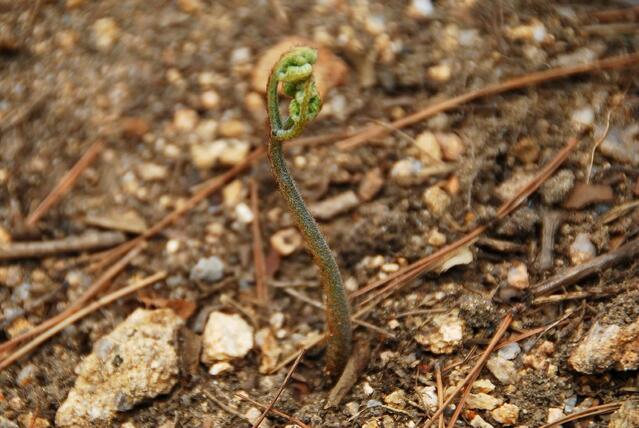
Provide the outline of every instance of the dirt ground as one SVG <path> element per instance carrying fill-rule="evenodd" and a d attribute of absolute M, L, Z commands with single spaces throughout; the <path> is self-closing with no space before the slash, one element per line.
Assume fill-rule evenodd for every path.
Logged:
<path fill-rule="evenodd" d="M 632 400 L 639 390 L 636 365 L 598 367 L 587 374 L 576 370 L 570 357 L 595 323 L 633 327 L 639 320 L 639 264 L 635 256 L 544 295 L 534 294 L 536 284 L 638 238 L 639 208 L 631 203 L 639 198 L 639 145 L 637 65 L 632 68 L 619 68 L 569 77 L 476 100 L 401 129 L 392 129 L 350 150 L 333 139 L 289 148 L 286 155 L 303 194 L 314 211 L 336 256 L 349 293 L 388 276 L 463 236 L 481 223 L 491 227 L 447 270 L 422 273 L 360 318 L 370 326 L 357 325 L 356 337 L 371 348 L 367 366 L 338 406 L 324 409 L 332 384 L 323 374 L 323 349 L 319 345 L 307 351 L 275 407 L 313 427 L 418 427 L 436 410 L 436 371 L 441 368 L 444 390 L 461 382 L 487 345 L 504 315 L 514 309 L 514 320 L 503 340 L 543 327 L 541 331 L 521 341 L 514 356 L 503 350 L 493 352 L 515 371 L 505 381 L 491 364 L 478 377 L 494 385 L 484 393 L 493 404 L 466 405 L 456 426 L 542 426 L 554 412 L 572 413 L 599 404 Z M 263 90 L 255 86 L 254 72 L 262 55 L 288 35 L 308 38 L 331 53 L 323 113 L 309 125 L 304 136 L 320 136 L 397 120 L 438 101 L 524 74 L 635 52 L 639 48 L 638 13 L 602 20 L 594 12 L 630 6 L 630 2 L 513 0 L 353 1 L 75 0 L 0 0 L 0 242 L 5 248 L 22 241 L 48 241 L 95 231 L 120 231 L 130 239 L 185 203 L 206 180 L 224 173 L 266 142 Z M 234 394 L 241 392 L 265 405 L 272 399 L 289 366 L 268 375 L 260 366 L 273 367 L 325 329 L 318 275 L 262 157 L 153 238 L 113 282 L 109 290 L 162 270 L 168 277 L 140 294 L 123 298 L 78 321 L 0 373 L 0 427 L 55 426 L 56 413 L 76 382 L 76 367 L 98 341 L 140 307 L 159 307 L 167 301 L 194 305 L 175 345 L 181 362 L 177 381 L 167 394 L 146 398 L 107 422 L 96 421 L 92 426 L 163 427 L 249 427 L 259 410 Z M 4 341 L 62 311 L 105 270 L 94 268 L 104 255 L 94 250 L 0 261 L 0 341 Z M 198 358 L 203 325 L 212 311 L 237 314 L 269 339 L 231 362 L 230 369 L 214 376 Z M 493 222 L 498 206 L 558 154 L 571 137 L 581 141 L 553 177 L 503 221 Z M 105 145 L 68 192 L 31 228 L 26 218 L 96 140 Z M 260 223 L 271 303 L 264 307 L 256 297 L 252 220 Z M 216 256 L 223 264 L 223 276 L 200 279 L 193 271 L 199 260 Z M 608 427 L 611 416 L 601 414 L 563 426 Z M 500 422 L 494 411 L 507 403 L 518 408 L 516 420 Z M 292 422 L 271 414 L 262 426 L 280 427 Z M 256 185 L 259 213 L 251 209 L 250 186 Z M 358 311 L 370 293 L 352 301 Z M 593 145 L 606 135 L 592 159 Z M 638 332 L 624 343 L 639 343 Z M 447 422 L 455 406 L 443 412 Z"/>

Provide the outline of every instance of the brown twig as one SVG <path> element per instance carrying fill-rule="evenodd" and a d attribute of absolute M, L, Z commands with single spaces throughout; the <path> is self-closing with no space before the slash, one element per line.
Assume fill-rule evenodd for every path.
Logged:
<path fill-rule="evenodd" d="M 545 424 L 539 428 L 549 428 L 556 427 L 560 426 L 565 423 L 570 422 L 587 417 L 594 416 L 601 414 L 611 413 L 617 410 L 621 407 L 622 403 L 618 402 L 615 402 L 591 407 L 583 411 L 572 414 L 564 417 L 558 420 L 551 423 Z"/>
<path fill-rule="evenodd" d="M 208 391 L 204 391 L 204 394 L 212 401 L 223 410 L 230 414 L 231 414 L 243 420 L 248 422 L 248 418 L 244 415 L 224 403 Z"/>
<path fill-rule="evenodd" d="M 496 95 L 504 92 L 574 75 L 601 70 L 629 67 L 639 63 L 639 54 L 633 54 L 616 56 L 588 63 L 556 68 L 535 72 L 494 84 L 488 85 L 483 88 L 465 93 L 433 104 L 413 114 L 409 115 L 390 124 L 394 128 L 399 129 L 419 122 L 434 115 L 457 107 L 462 104 L 484 97 Z M 373 125 L 365 128 L 352 137 L 348 138 L 337 143 L 338 147 L 343 150 L 349 150 L 357 147 L 369 140 L 386 134 L 391 131 L 385 126 Z"/>
<path fill-rule="evenodd" d="M 269 294 L 267 279 L 265 256 L 263 250 L 263 244 L 260 223 L 260 218 L 258 190 L 258 186 L 255 180 L 250 179 L 250 191 L 251 205 L 254 216 L 252 224 L 253 244 L 253 252 L 255 276 L 256 288 L 256 292 L 258 301 L 263 307 L 268 308 Z"/>
<path fill-rule="evenodd" d="M 555 235 L 558 227 L 561 222 L 563 217 L 561 212 L 554 210 L 542 210 L 542 224 L 541 247 L 537 260 L 537 268 L 542 271 L 550 269 L 553 265 L 554 256 L 553 255 L 555 239 Z"/>
<path fill-rule="evenodd" d="M 374 282 L 351 294 L 351 299 L 360 296 L 382 286 L 386 285 L 380 292 L 366 299 L 360 306 L 372 301 L 379 299 L 399 288 L 422 273 L 432 268 L 459 249 L 471 243 L 489 227 L 489 225 L 481 225 L 456 241 L 444 247 L 432 254 L 413 263 L 382 280 Z M 533 179 L 512 198 L 501 206 L 496 213 L 496 220 L 502 219 L 516 208 L 548 178 L 553 174 L 569 155 L 579 142 L 575 139 L 570 139 L 566 145 Z M 362 316 L 362 312 L 370 310 L 375 305 L 369 305 L 368 307 L 357 312 L 356 317 Z"/>
<path fill-rule="evenodd" d="M 491 341 L 474 366 L 461 383 L 457 385 L 446 400 L 442 403 L 437 411 L 424 423 L 423 428 L 429 427 L 434 419 L 441 415 L 446 408 L 463 388 L 466 388 L 465 392 L 448 424 L 449 428 L 454 426 L 459 415 L 460 414 L 467 396 L 470 391 L 470 387 L 481 371 L 485 363 L 493 350 L 512 322 L 513 316 L 509 312 L 503 319 L 496 331 Z"/>
<path fill-rule="evenodd" d="M 270 412 L 274 414 L 284 418 L 288 420 L 294 424 L 298 425 L 302 428 L 312 428 L 300 420 L 281 411 L 275 408 L 271 408 Z M 254 400 L 247 396 L 242 393 L 236 393 L 235 396 L 247 401 L 252 404 L 264 410 L 268 408 L 267 406 Z"/>
<path fill-rule="evenodd" d="M 597 11 L 590 13 L 590 17 L 596 19 L 600 22 L 609 22 L 622 20 L 626 20 L 630 21 L 634 20 L 639 19 L 639 6 L 632 6 L 634 7 L 612 9 Z"/>
<path fill-rule="evenodd" d="M 46 241 L 14 242 L 0 245 L 0 260 L 7 260 L 29 258 L 36 258 L 65 253 L 78 252 L 110 247 L 120 244 L 126 240 L 126 236 L 120 232 L 91 232 L 78 236 L 71 236 L 66 238 Z"/>
<path fill-rule="evenodd" d="M 267 407 L 261 415 L 253 425 L 252 428 L 258 428 L 261 423 L 269 412 L 271 411 L 273 407 L 276 403 L 284 389 L 294 371 L 301 360 L 301 359 L 304 354 L 305 350 L 300 351 L 298 356 L 288 372 L 284 380 L 280 386 L 276 394 Z"/>
<path fill-rule="evenodd" d="M 438 404 L 441 405 L 444 400 L 444 389 L 440 364 L 438 362 L 435 366 L 435 372 L 436 382 L 437 394 Z M 444 428 L 445 424 L 443 412 L 439 415 L 438 428 Z"/>
<path fill-rule="evenodd" d="M 568 300 L 572 300 L 583 299 L 593 297 L 603 297 L 617 294 L 623 291 L 623 289 L 590 289 L 587 291 L 578 291 L 535 298 L 532 302 L 533 305 L 538 306 L 546 304 L 552 304 L 562 302 Z"/>
<path fill-rule="evenodd" d="M 607 116 L 606 124 L 601 136 L 595 141 L 591 150 L 589 161 L 586 174 L 586 184 L 589 183 L 593 165 L 594 161 L 595 153 L 600 144 L 605 140 L 609 133 L 612 110 L 609 110 Z"/>
<path fill-rule="evenodd" d="M 588 262 L 569 268 L 550 278 L 539 283 L 532 287 L 532 294 L 536 297 L 550 293 L 562 287 L 571 285 L 592 274 L 599 272 L 625 260 L 629 259 L 639 254 L 639 239 L 635 239 L 620 247 L 594 258 Z"/>
<path fill-rule="evenodd" d="M 123 270 L 130 261 L 139 254 L 142 248 L 136 248 L 127 254 L 115 264 L 102 274 L 76 301 L 72 303 L 63 311 L 57 315 L 45 321 L 26 332 L 13 338 L 6 342 L 0 344 L 0 355 L 11 349 L 19 343 L 32 337 L 54 326 L 77 311 L 87 302 L 104 288 L 110 284 L 112 279 Z"/>
<path fill-rule="evenodd" d="M 104 143 L 101 139 L 92 144 L 89 148 L 70 170 L 64 175 L 49 194 L 27 218 L 26 223 L 27 227 L 33 227 L 38 221 L 51 207 L 57 203 L 60 199 L 74 184 L 78 178 L 93 162 L 104 147 Z"/>
<path fill-rule="evenodd" d="M 166 272 L 159 272 L 116 291 L 99 299 L 95 302 L 79 310 L 63 320 L 48 330 L 41 334 L 0 362 L 0 371 L 6 368 L 16 361 L 25 356 L 35 349 L 41 344 L 78 320 L 107 305 L 114 301 L 154 283 L 166 277 Z"/>

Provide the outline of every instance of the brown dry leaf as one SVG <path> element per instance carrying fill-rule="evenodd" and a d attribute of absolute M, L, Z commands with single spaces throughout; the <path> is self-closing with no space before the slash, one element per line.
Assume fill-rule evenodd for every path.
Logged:
<path fill-rule="evenodd" d="M 310 40 L 300 37 L 294 36 L 285 38 L 262 54 L 255 67 L 252 78 L 252 83 L 253 89 L 261 93 L 265 93 L 268 80 L 272 68 L 281 56 L 283 54 L 294 47 L 301 46 L 310 46 L 318 50 L 318 61 L 313 68 L 317 86 L 321 96 L 324 97 L 330 89 L 343 83 L 348 73 L 348 68 L 345 63 L 328 49 L 320 46 L 316 43 Z"/>
<path fill-rule="evenodd" d="M 137 297 L 144 305 L 159 308 L 167 308 L 172 309 L 181 319 L 187 320 L 194 312 L 197 306 L 194 302 L 183 299 L 168 299 L 149 293 L 144 293 L 140 292 Z"/>
<path fill-rule="evenodd" d="M 575 209 L 580 209 L 593 203 L 606 202 L 612 201 L 614 196 L 612 187 L 608 185 L 589 184 L 581 182 L 577 182 L 564 203 L 564 208 Z"/>

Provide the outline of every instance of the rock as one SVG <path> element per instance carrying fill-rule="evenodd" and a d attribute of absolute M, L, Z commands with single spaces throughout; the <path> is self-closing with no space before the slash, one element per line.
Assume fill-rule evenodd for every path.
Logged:
<path fill-rule="evenodd" d="M 272 371 L 278 365 L 279 358 L 283 351 L 279 345 L 273 332 L 270 328 L 266 327 L 258 331 L 255 336 L 255 341 L 261 351 L 261 358 L 259 372 L 263 374 L 266 374 Z"/>
<path fill-rule="evenodd" d="M 588 184 L 581 182 L 577 182 L 572 189 L 572 190 L 563 205 L 565 208 L 574 209 L 580 209 L 594 203 L 610 202 L 614 199 L 613 188 L 609 185 Z"/>
<path fill-rule="evenodd" d="M 198 12 L 202 10 L 203 6 L 202 2 L 199 0 L 177 0 L 177 4 L 180 9 L 184 12 L 191 14 Z"/>
<path fill-rule="evenodd" d="M 242 202 L 237 204 L 235 208 L 235 216 L 239 223 L 244 224 L 250 224 L 254 219 L 254 215 L 250 207 L 246 203 Z"/>
<path fill-rule="evenodd" d="M 523 163 L 529 164 L 535 162 L 539 157 L 541 151 L 538 143 L 534 140 L 526 137 L 522 138 L 515 143 L 510 151 L 510 153 Z"/>
<path fill-rule="evenodd" d="M 490 380 L 486 379 L 482 379 L 475 381 L 472 385 L 472 390 L 479 392 L 487 393 L 492 392 L 495 388 L 495 386 Z"/>
<path fill-rule="evenodd" d="M 406 395 L 404 391 L 400 389 L 397 389 L 384 397 L 384 402 L 394 407 L 400 409 L 405 407 L 406 401 Z"/>
<path fill-rule="evenodd" d="M 93 25 L 93 31 L 95 40 L 95 44 L 98 49 L 102 51 L 107 51 L 118 41 L 120 30 L 117 24 L 113 18 L 107 17 L 97 20 Z"/>
<path fill-rule="evenodd" d="M 458 309 L 454 309 L 447 313 L 435 315 L 430 323 L 423 327 L 420 333 L 415 336 L 415 340 L 431 352 L 438 354 L 451 354 L 460 345 L 463 337 L 464 321 L 460 318 Z"/>
<path fill-rule="evenodd" d="M 251 132 L 251 127 L 240 120 L 234 119 L 223 121 L 219 124 L 219 133 L 222 137 L 233 138 L 243 137 Z"/>
<path fill-rule="evenodd" d="M 412 0 L 410 4 L 406 9 L 406 13 L 408 17 L 419 20 L 431 18 L 434 14 L 434 7 L 431 0 Z"/>
<path fill-rule="evenodd" d="M 424 191 L 422 198 L 429 212 L 433 214 L 436 217 L 440 217 L 444 215 L 448 210 L 451 200 L 450 196 L 443 190 L 438 186 L 432 186 Z"/>
<path fill-rule="evenodd" d="M 200 141 L 204 142 L 208 142 L 214 139 L 217 133 L 218 123 L 217 121 L 211 119 L 207 119 L 200 122 L 195 129 L 195 133 Z"/>
<path fill-rule="evenodd" d="M 440 146 L 434 133 L 429 131 L 425 131 L 417 136 L 414 143 L 421 153 L 420 159 L 425 165 L 443 162 L 442 161 L 442 151 Z"/>
<path fill-rule="evenodd" d="M 517 381 L 518 377 L 517 371 L 513 362 L 505 359 L 499 356 L 492 356 L 487 362 L 486 366 L 495 377 L 503 384 L 513 384 Z"/>
<path fill-rule="evenodd" d="M 218 140 L 213 144 L 219 144 L 224 146 L 219 158 L 222 164 L 233 166 L 237 165 L 245 159 L 250 149 L 250 144 L 246 141 L 235 139 L 227 139 L 223 140 Z"/>
<path fill-rule="evenodd" d="M 80 363 L 76 370 L 78 377 L 73 388 L 56 413 L 56 427 L 90 427 L 107 424 L 120 412 L 129 410 L 142 401 L 169 392 L 177 381 L 178 372 L 177 333 L 183 322 L 171 309 L 148 310 L 138 309 L 110 333 L 96 342 L 93 347 L 93 352 Z"/>
<path fill-rule="evenodd" d="M 200 96 L 200 102 L 203 107 L 209 110 L 215 109 L 219 106 L 220 102 L 220 97 L 218 93 L 214 90 L 208 90 L 203 92 Z"/>
<path fill-rule="evenodd" d="M 479 392 L 481 393 L 471 393 L 469 394 L 466 402 L 466 406 L 471 409 L 491 410 L 495 408 L 502 403 L 502 400 L 492 396 L 485 393 Z"/>
<path fill-rule="evenodd" d="M 173 120 L 173 124 L 177 130 L 185 132 L 189 132 L 194 130 L 198 122 L 199 118 L 198 114 L 195 110 L 182 108 L 175 111 Z"/>
<path fill-rule="evenodd" d="M 507 425 L 508 426 L 516 424 L 518 419 L 519 413 L 519 408 L 512 404 L 507 403 L 495 409 L 491 412 L 491 416 L 498 422 L 503 425 Z"/>
<path fill-rule="evenodd" d="M 145 162 L 137 165 L 137 171 L 140 178 L 145 181 L 160 181 L 165 179 L 168 174 L 168 169 L 166 166 L 150 162 Z"/>
<path fill-rule="evenodd" d="M 442 273 L 447 271 L 456 266 L 462 265 L 466 265 L 472 263 L 474 257 L 473 253 L 468 246 L 464 246 L 454 252 L 450 255 L 444 260 L 440 263 L 434 266 L 433 270 Z"/>
<path fill-rule="evenodd" d="M 275 249 L 278 254 L 282 256 L 287 256 L 291 254 L 301 247 L 302 243 L 302 238 L 296 228 L 288 228 L 279 231 L 272 235 L 270 239 L 271 246 Z"/>
<path fill-rule="evenodd" d="M 529 286 L 529 278 L 526 264 L 520 262 L 516 262 L 509 269 L 507 275 L 507 282 L 509 286 L 519 290 L 526 290 Z"/>
<path fill-rule="evenodd" d="M 421 398 L 421 400 L 429 411 L 433 412 L 437 410 L 439 405 L 437 391 L 435 386 L 423 386 L 425 387 L 418 388 L 417 391 Z"/>
<path fill-rule="evenodd" d="M 353 190 L 349 190 L 324 200 L 314 203 L 309 206 L 309 210 L 314 217 L 321 220 L 329 220 L 338 215 L 347 212 L 356 207 L 360 204 L 359 199 Z"/>
<path fill-rule="evenodd" d="M 495 428 L 491 424 L 485 421 L 480 415 L 476 414 L 473 418 L 470 423 L 471 426 L 475 428 Z"/>
<path fill-rule="evenodd" d="M 191 146 L 190 150 L 191 160 L 196 167 L 203 170 L 209 169 L 216 165 L 217 162 L 225 147 L 214 142 L 207 142 Z"/>
<path fill-rule="evenodd" d="M 546 39 L 547 35 L 546 29 L 543 23 L 535 19 L 533 19 L 531 23 L 526 25 L 521 25 L 509 28 L 506 29 L 506 36 L 513 41 L 517 41 L 541 43 Z"/>
<path fill-rule="evenodd" d="M 208 371 L 210 375 L 215 376 L 228 371 L 232 371 L 233 367 L 230 363 L 226 362 L 219 362 L 211 365 Z"/>
<path fill-rule="evenodd" d="M 609 324 L 602 321 L 596 321 L 586 335 L 572 352 L 568 360 L 572 367 L 579 372 L 588 374 L 599 373 L 609 369 L 624 370 L 631 370 L 639 368 L 639 354 L 637 350 L 639 346 L 639 317 L 627 325 Z"/>
<path fill-rule="evenodd" d="M 580 109 L 574 110 L 571 116 L 571 120 L 575 129 L 582 131 L 592 127 L 594 120 L 594 111 L 591 106 L 587 106 Z"/>
<path fill-rule="evenodd" d="M 443 163 L 425 167 L 423 163 L 416 159 L 410 157 L 408 158 L 402 159 L 394 163 L 390 172 L 390 176 L 393 181 L 402 186 L 409 186 L 423 183 L 431 176 L 447 174 L 454 170 L 454 165 L 451 165 Z"/>
<path fill-rule="evenodd" d="M 611 415 L 608 428 L 630 428 L 639 427 L 639 401 L 630 400 L 624 402 L 618 410 Z"/>
<path fill-rule="evenodd" d="M 623 130 L 616 128 L 612 128 L 604 140 L 599 147 L 600 152 L 607 157 L 617 161 L 635 166 L 639 165 L 639 139 L 636 138 L 639 133 L 639 125 L 634 125 Z"/>
<path fill-rule="evenodd" d="M 48 420 L 38 417 L 33 412 L 29 412 L 20 416 L 18 419 L 23 427 L 34 428 L 47 428 L 51 426 Z M 0 425 L 0 428 L 2 428 L 2 425 Z"/>
<path fill-rule="evenodd" d="M 382 188 L 384 184 L 384 178 L 381 169 L 377 168 L 373 168 L 366 173 L 363 178 L 359 185 L 358 190 L 358 195 L 361 201 L 366 202 L 372 200 Z"/>
<path fill-rule="evenodd" d="M 14 422 L 8 419 L 3 416 L 0 416 L 0 428 L 20 428 L 17 423 Z"/>
<path fill-rule="evenodd" d="M 541 185 L 540 191 L 543 201 L 548 205 L 556 204 L 564 200 L 573 187 L 575 182 L 575 177 L 573 171 L 566 169 L 562 169 Z"/>
<path fill-rule="evenodd" d="M 427 242 L 430 245 L 437 247 L 439 247 L 445 244 L 446 244 L 447 240 L 445 235 L 438 230 L 440 229 L 434 228 L 429 232 Z"/>
<path fill-rule="evenodd" d="M 213 311 L 209 316 L 203 335 L 203 347 L 201 361 L 206 364 L 210 364 L 220 361 L 227 361 L 232 359 L 244 357 L 253 347 L 253 329 L 243 318 L 238 315 L 230 315 L 217 311 Z"/>
<path fill-rule="evenodd" d="M 561 408 L 548 408 L 547 423 L 550 424 L 557 421 L 561 419 L 566 416 Z"/>
<path fill-rule="evenodd" d="M 250 407 L 244 415 L 245 417 L 249 422 L 252 425 L 256 423 L 260 417 L 262 413 L 263 412 L 254 407 Z M 266 418 L 265 417 L 261 423 L 260 423 L 259 427 L 262 428 L 270 428 L 271 426 L 270 421 Z"/>
<path fill-rule="evenodd" d="M 348 68 L 342 60 L 327 49 L 310 40 L 301 37 L 291 36 L 283 39 L 278 43 L 267 50 L 259 59 L 253 71 L 252 82 L 253 89 L 261 93 L 265 93 L 267 82 L 273 66 L 285 52 L 296 46 L 309 46 L 318 49 L 318 58 L 317 62 L 313 67 L 315 78 L 320 95 L 324 98 L 330 89 L 343 83 L 347 76 L 348 72 Z"/>
<path fill-rule="evenodd" d="M 432 81 L 438 83 L 444 83 L 450 80 L 452 74 L 452 70 L 450 65 L 446 61 L 439 64 L 432 66 L 427 69 L 427 77 Z"/>
<path fill-rule="evenodd" d="M 224 274 L 224 269 L 225 267 L 223 262 L 218 256 L 213 256 L 211 257 L 199 259 L 196 265 L 190 270 L 190 279 L 196 281 L 202 281 L 210 283 L 216 282 L 222 278 Z"/>
<path fill-rule="evenodd" d="M 443 159 L 449 161 L 455 162 L 460 160 L 461 156 L 464 152 L 464 145 L 462 140 L 457 134 L 453 133 L 437 133 L 436 135 L 437 141 L 440 146 L 442 153 Z"/>
<path fill-rule="evenodd" d="M 579 233 L 575 238 L 569 249 L 570 258 L 573 265 L 577 265 L 582 264 L 593 259 L 596 255 L 596 249 L 590 238 L 589 234 L 585 233 Z"/>
<path fill-rule="evenodd" d="M 534 178 L 534 174 L 523 172 L 517 172 L 511 177 L 500 184 L 495 190 L 497 197 L 503 202 L 510 200 Z"/>
<path fill-rule="evenodd" d="M 222 191 L 223 201 L 223 205 L 228 208 L 233 208 L 241 202 L 245 195 L 245 190 L 242 182 L 239 178 L 231 182 L 224 187 Z"/>
<path fill-rule="evenodd" d="M 502 358 L 508 360 L 514 360 L 518 356 L 521 351 L 519 344 L 516 341 L 505 346 L 499 350 L 497 355 Z"/>

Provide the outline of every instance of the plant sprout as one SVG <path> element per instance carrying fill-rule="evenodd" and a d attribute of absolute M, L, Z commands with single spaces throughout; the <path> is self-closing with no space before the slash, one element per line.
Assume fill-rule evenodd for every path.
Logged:
<path fill-rule="evenodd" d="M 272 171 L 281 193 L 288 205 L 289 209 L 320 272 L 322 286 L 325 297 L 325 308 L 328 332 L 327 339 L 326 364 L 327 371 L 333 376 L 338 376 L 342 371 L 351 353 L 352 335 L 349 305 L 339 269 L 331 251 L 315 220 L 307 208 L 294 180 L 287 167 L 282 150 L 282 142 L 299 136 L 308 121 L 314 119 L 321 109 L 321 100 L 312 75 L 313 65 L 317 59 L 317 51 L 307 47 L 299 47 L 291 50 L 282 56 L 272 70 L 267 87 L 267 107 L 271 131 L 268 146 L 268 154 Z M 278 89 L 281 81 L 284 93 L 292 98 L 288 108 L 289 116 L 283 120 L 280 115 Z"/>

